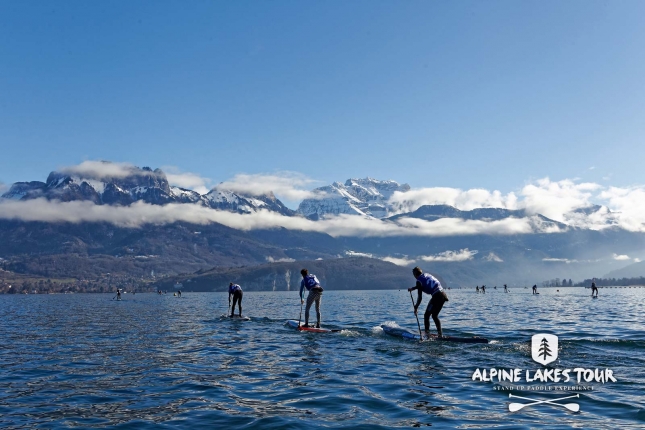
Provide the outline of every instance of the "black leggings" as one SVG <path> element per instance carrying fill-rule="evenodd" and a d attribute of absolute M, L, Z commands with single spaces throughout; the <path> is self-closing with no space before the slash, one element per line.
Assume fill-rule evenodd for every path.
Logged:
<path fill-rule="evenodd" d="M 241 317 L 242 313 L 242 306 L 241 304 L 243 296 L 243 292 L 239 290 L 238 290 L 233 293 L 233 300 L 231 310 L 231 315 L 234 315 L 234 310 L 237 302 L 239 310 L 239 314 Z"/>
<path fill-rule="evenodd" d="M 424 316 L 424 322 L 425 330 L 429 332 L 430 326 L 429 319 L 431 315 L 437 328 L 438 335 L 442 336 L 441 324 L 438 316 L 446 300 L 445 293 L 441 292 L 436 292 L 432 297 L 426 309 Z"/>

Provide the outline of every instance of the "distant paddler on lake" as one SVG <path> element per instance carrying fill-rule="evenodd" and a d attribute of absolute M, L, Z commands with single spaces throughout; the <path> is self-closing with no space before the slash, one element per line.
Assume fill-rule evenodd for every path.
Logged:
<path fill-rule="evenodd" d="M 591 287 L 592 293 L 592 297 L 598 298 L 598 289 L 595 283 L 595 281 L 592 281 Z M 594 295 L 595 292 L 595 297 Z"/>
<path fill-rule="evenodd" d="M 231 282 L 229 285 L 229 293 L 228 298 L 229 302 L 229 306 L 231 310 L 230 317 L 235 317 L 234 313 L 236 304 L 237 302 L 239 313 L 239 317 L 242 317 L 242 306 L 241 304 L 243 296 L 243 292 L 241 286 L 237 284 Z M 233 303 L 231 308 L 231 296 L 233 299 Z"/>
<path fill-rule="evenodd" d="M 416 304 L 414 304 L 414 314 L 417 315 L 418 309 L 422 301 L 422 293 L 430 294 L 431 298 L 426 309 L 424 316 L 424 325 L 426 338 L 430 336 L 430 326 L 429 319 L 431 315 L 436 326 L 439 337 L 443 337 L 441 323 L 438 316 L 445 302 L 449 300 L 440 282 L 435 277 L 428 273 L 424 273 L 419 267 L 415 267 L 412 271 L 416 281 L 416 286 L 408 289 L 411 295 L 413 290 L 418 290 L 418 298 Z"/>

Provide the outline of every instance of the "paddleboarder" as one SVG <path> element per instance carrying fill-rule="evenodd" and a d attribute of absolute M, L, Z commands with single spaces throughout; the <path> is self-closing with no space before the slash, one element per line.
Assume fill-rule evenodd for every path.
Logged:
<path fill-rule="evenodd" d="M 479 286 L 476 286 L 476 292 L 479 293 L 480 291 Z"/>
<path fill-rule="evenodd" d="M 535 284 L 532 288 L 532 294 L 540 294 L 537 291 L 537 285 Z"/>
<path fill-rule="evenodd" d="M 121 290 L 117 288 L 117 291 L 116 300 L 121 300 Z"/>
<path fill-rule="evenodd" d="M 319 281 L 314 274 L 309 274 L 307 269 L 302 269 L 301 274 L 303 278 L 301 282 L 300 291 L 301 304 L 304 303 L 304 289 L 306 288 L 308 292 L 307 301 L 305 312 L 305 323 L 303 327 L 309 327 L 308 323 L 309 319 L 309 313 L 311 305 L 315 303 L 317 322 L 315 327 L 320 329 L 321 317 L 320 307 L 323 290 Z"/>
<path fill-rule="evenodd" d="M 504 292 L 507 293 L 508 293 L 508 288 L 506 284 L 504 284 Z"/>
<path fill-rule="evenodd" d="M 482 293 L 485 294 L 485 286 L 484 284 L 481 288 Z"/>
<path fill-rule="evenodd" d="M 231 304 L 231 295 L 233 300 L 230 317 L 234 317 L 234 310 L 237 302 L 239 312 L 239 316 L 242 317 L 242 306 L 241 304 L 243 296 L 243 292 L 241 286 L 238 285 L 231 282 L 229 285 L 229 307 Z"/>
<path fill-rule="evenodd" d="M 595 281 L 592 281 L 591 289 L 592 291 L 592 297 L 594 297 L 594 293 L 595 293 L 595 297 L 598 297 L 598 289 L 595 283 Z"/>
<path fill-rule="evenodd" d="M 429 319 L 431 315 L 436 326 L 439 337 L 442 337 L 442 330 L 440 321 L 438 316 L 445 302 L 449 300 L 440 282 L 435 277 L 428 273 L 424 273 L 419 267 L 415 267 L 412 272 L 416 280 L 416 286 L 408 289 L 409 293 L 418 289 L 418 297 L 417 302 L 414 306 L 414 312 L 417 316 L 418 308 L 421 304 L 423 292 L 432 296 L 424 314 L 424 326 L 427 337 L 430 335 L 430 326 Z"/>

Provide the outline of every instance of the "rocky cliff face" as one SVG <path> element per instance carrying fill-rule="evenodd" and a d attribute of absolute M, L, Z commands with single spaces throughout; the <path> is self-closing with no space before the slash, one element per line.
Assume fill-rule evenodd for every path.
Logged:
<path fill-rule="evenodd" d="M 377 218 L 387 217 L 391 208 L 388 201 L 394 192 L 407 192 L 411 188 L 406 184 L 401 185 L 394 181 L 381 181 L 367 177 L 363 179 L 349 179 L 344 183 L 335 182 L 331 185 L 315 189 L 316 198 L 305 199 L 300 205 L 297 212 L 311 219 L 318 219 L 328 215 L 349 214 L 371 216 Z"/>

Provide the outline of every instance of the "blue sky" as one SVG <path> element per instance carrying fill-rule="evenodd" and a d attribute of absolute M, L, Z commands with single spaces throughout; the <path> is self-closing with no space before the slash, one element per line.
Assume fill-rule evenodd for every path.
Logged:
<path fill-rule="evenodd" d="M 486 188 L 510 192 L 537 178 L 576 178 L 616 186 L 643 184 L 645 120 L 645 2 L 547 1 L 448 2 L 372 1 L 238 1 L 54 2 L 4 1 L 0 8 L 0 183 L 44 179 L 50 170 L 88 160 L 102 159 L 150 167 L 171 166 L 221 182 L 241 173 L 299 172 L 324 183 L 366 176 L 407 182 L 414 187 Z"/>

